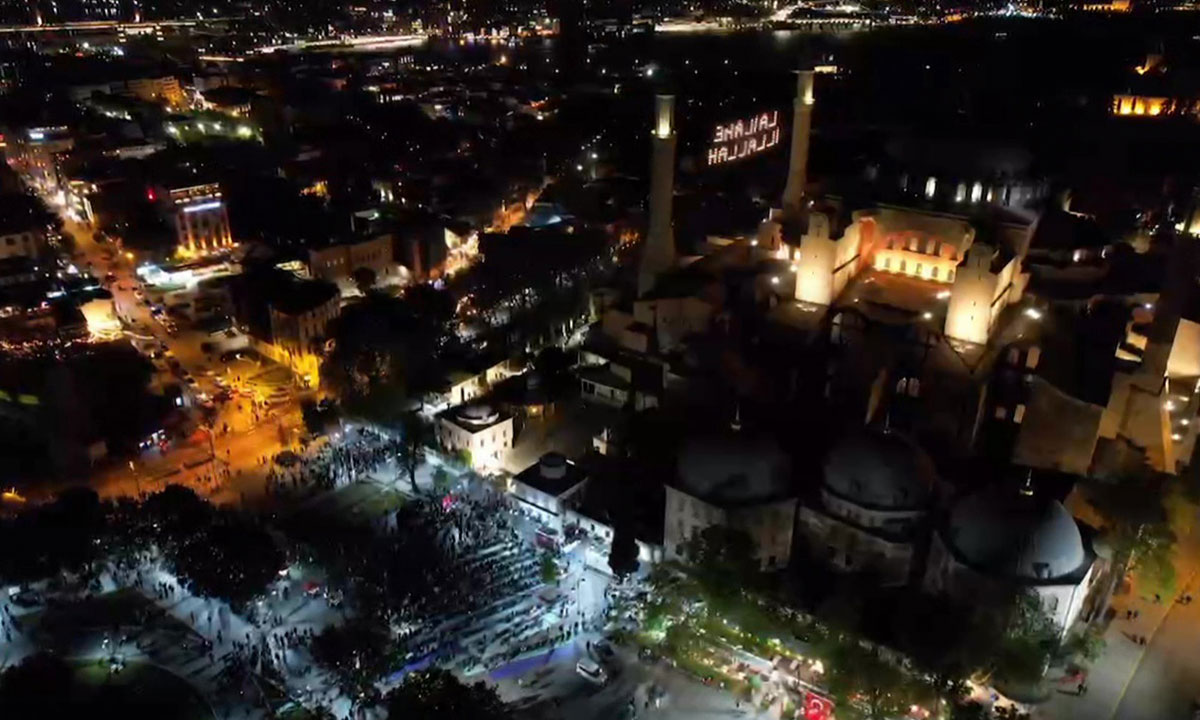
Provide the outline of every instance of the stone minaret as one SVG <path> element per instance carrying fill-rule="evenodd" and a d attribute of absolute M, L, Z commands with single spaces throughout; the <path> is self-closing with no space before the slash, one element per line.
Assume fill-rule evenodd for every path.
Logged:
<path fill-rule="evenodd" d="M 675 265 L 675 254 L 672 213 L 674 168 L 676 148 L 676 136 L 674 124 L 674 95 L 657 95 L 655 106 L 655 125 L 653 130 L 649 226 L 638 275 L 638 296 L 643 296 L 653 288 L 659 275 Z"/>
<path fill-rule="evenodd" d="M 814 99 L 814 73 L 810 70 L 803 70 L 798 72 L 797 94 L 794 100 L 794 111 L 788 175 L 783 197 L 783 209 L 786 215 L 795 217 L 800 209 L 807 181 L 807 171 Z"/>

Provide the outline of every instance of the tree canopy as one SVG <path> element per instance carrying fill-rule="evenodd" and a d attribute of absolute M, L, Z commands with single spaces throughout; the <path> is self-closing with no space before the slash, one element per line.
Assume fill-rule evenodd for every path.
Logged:
<path fill-rule="evenodd" d="M 747 589 L 756 585 L 758 578 L 758 562 L 754 555 L 754 544 L 752 538 L 745 532 L 720 525 L 711 525 L 698 533 L 686 544 L 686 556 L 693 565 L 695 577 L 711 601 L 718 606 L 730 606 Z"/>
<path fill-rule="evenodd" d="M 624 524 L 617 524 L 614 530 L 614 536 L 612 541 L 608 563 L 614 574 L 619 577 L 624 577 L 636 572 L 639 566 L 638 557 L 638 547 L 632 530 Z"/>
<path fill-rule="evenodd" d="M 417 720 L 440 718 L 455 718 L 459 720 L 507 720 L 510 715 L 494 690 L 483 683 L 464 684 L 448 671 L 436 669 L 408 674 L 399 686 L 385 697 L 384 703 L 390 718 L 410 718 Z"/>
<path fill-rule="evenodd" d="M 168 556 L 172 569 L 189 588 L 197 594 L 224 599 L 235 608 L 243 607 L 264 591 L 283 566 L 284 557 L 265 528 L 245 520 L 228 512 L 224 517 L 177 543 Z"/>

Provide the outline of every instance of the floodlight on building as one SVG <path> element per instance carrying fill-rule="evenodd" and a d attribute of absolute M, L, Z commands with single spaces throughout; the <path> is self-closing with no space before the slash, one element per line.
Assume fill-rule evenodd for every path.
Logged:
<path fill-rule="evenodd" d="M 1171 400 L 1167 400 L 1164 404 L 1164 409 L 1170 412 L 1174 411 L 1176 407 L 1175 403 Z"/>
<path fill-rule="evenodd" d="M 930 320 L 933 318 L 933 314 L 931 312 L 925 311 L 922 316 L 924 320 Z"/>
<path fill-rule="evenodd" d="M 940 300 L 945 300 L 950 298 L 951 294 L 950 290 L 943 290 L 936 293 L 936 298 Z"/>
<path fill-rule="evenodd" d="M 777 276 L 772 276 L 771 279 L 771 283 L 776 286 L 779 282 L 779 277 Z"/>
<path fill-rule="evenodd" d="M 1190 424 L 1190 420 L 1186 418 L 1184 418 L 1180 420 L 1180 424 L 1185 427 L 1189 426 Z"/>
<path fill-rule="evenodd" d="M 1034 320 L 1040 320 L 1042 317 L 1042 312 L 1036 308 L 1030 307 L 1025 309 L 1024 314 L 1028 317 Z"/>
<path fill-rule="evenodd" d="M 222 202 L 218 201 L 211 201 L 213 202 L 208 202 L 182 208 L 184 213 L 192 213 L 215 209 L 222 207 Z"/>

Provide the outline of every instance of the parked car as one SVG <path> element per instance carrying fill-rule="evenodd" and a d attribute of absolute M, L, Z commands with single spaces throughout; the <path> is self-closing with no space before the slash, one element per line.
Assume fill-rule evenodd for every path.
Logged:
<path fill-rule="evenodd" d="M 25 590 L 11 596 L 10 600 L 13 604 L 19 607 L 32 607 L 43 604 L 45 600 L 41 594 L 32 590 Z"/>

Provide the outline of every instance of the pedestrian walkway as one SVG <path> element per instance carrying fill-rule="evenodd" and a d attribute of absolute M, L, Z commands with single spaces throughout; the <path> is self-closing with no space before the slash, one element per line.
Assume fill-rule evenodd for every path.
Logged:
<path fill-rule="evenodd" d="M 1078 683 L 1073 681 L 1055 687 L 1050 699 L 1033 709 L 1032 716 L 1038 719 L 1064 720 L 1068 718 L 1083 718 L 1106 720 L 1115 716 L 1128 688 L 1147 653 L 1151 651 L 1151 643 L 1175 601 L 1175 597 L 1161 598 L 1157 603 L 1153 596 L 1143 597 L 1135 589 L 1129 593 L 1115 597 L 1112 606 L 1116 613 L 1104 636 L 1106 646 L 1103 655 L 1088 668 L 1086 679 L 1087 692 L 1081 695 L 1077 693 Z M 1182 588 L 1193 588 L 1196 576 L 1193 572 L 1178 585 Z M 1129 612 L 1136 613 L 1136 617 L 1126 619 Z"/>

